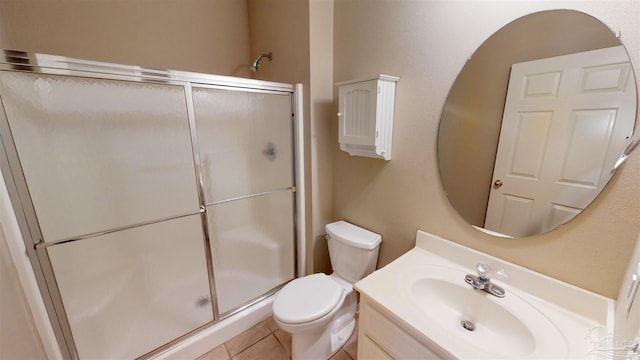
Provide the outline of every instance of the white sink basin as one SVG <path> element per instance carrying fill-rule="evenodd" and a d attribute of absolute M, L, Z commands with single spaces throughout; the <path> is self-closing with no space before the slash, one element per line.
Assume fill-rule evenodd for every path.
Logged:
<path fill-rule="evenodd" d="M 438 358 L 471 359 L 580 359 L 593 358 L 596 343 L 587 336 L 594 329 L 605 329 L 609 334 L 612 300 L 551 278 L 427 233 L 418 231 L 414 248 L 394 261 L 353 285 L 367 301 L 389 316 Z M 491 281 L 503 287 L 506 294 L 503 299 L 473 288 L 465 282 L 465 274 L 475 274 L 476 263 L 485 263 L 496 269 L 504 270 L 508 278 L 496 276 Z M 467 320 L 476 328 L 470 332 L 460 324 Z M 389 342 L 397 338 L 389 334 Z"/>
<path fill-rule="evenodd" d="M 512 291 L 507 288 L 505 298 L 499 298 L 481 290 L 474 289 L 463 280 L 466 272 L 441 266 L 423 266 L 417 271 L 407 272 L 398 283 L 409 300 L 427 319 L 439 327 L 443 336 L 451 341 L 459 340 L 466 347 L 475 347 L 474 352 L 497 357 L 508 357 L 513 358 L 558 356 L 562 358 L 568 354 L 568 346 L 562 334 L 547 317 Z"/>

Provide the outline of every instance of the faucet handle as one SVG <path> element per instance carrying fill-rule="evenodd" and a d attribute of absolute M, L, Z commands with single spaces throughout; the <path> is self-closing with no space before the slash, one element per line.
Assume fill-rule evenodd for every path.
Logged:
<path fill-rule="evenodd" d="M 490 279 L 493 273 L 491 268 L 488 264 L 484 263 L 478 263 L 476 266 L 476 271 L 479 278 L 484 279 Z"/>

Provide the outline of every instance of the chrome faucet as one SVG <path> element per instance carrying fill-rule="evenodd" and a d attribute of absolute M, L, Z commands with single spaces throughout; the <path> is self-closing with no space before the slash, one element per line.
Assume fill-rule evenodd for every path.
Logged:
<path fill-rule="evenodd" d="M 471 285 L 475 289 L 486 291 L 490 294 L 501 298 L 505 296 L 505 290 L 501 287 L 491 282 L 492 271 L 488 264 L 482 263 L 478 263 L 476 266 L 477 275 L 467 274 L 465 277 L 465 282 Z"/>

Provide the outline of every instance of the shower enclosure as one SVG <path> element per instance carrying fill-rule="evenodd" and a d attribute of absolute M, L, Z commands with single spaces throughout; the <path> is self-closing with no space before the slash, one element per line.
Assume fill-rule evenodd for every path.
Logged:
<path fill-rule="evenodd" d="M 302 230 L 297 220 L 301 209 L 296 176 L 298 116 L 295 111 L 299 94 L 294 85 L 176 71 L 167 71 L 6 50 L 0 66 L 0 134 L 2 142 L 2 171 L 24 241 L 63 355 L 69 358 L 133 358 L 152 355 L 195 332 L 228 317 L 273 293 L 296 275 L 296 237 Z"/>

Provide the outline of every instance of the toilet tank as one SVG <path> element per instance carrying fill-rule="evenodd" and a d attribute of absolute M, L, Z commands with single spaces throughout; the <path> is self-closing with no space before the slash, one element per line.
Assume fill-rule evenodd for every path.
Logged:
<path fill-rule="evenodd" d="M 326 229 L 329 253 L 332 266 L 334 270 L 334 274 L 352 284 L 358 281 L 374 271 L 377 263 L 379 247 L 382 240 L 381 235 L 372 232 L 368 230 L 349 223 L 345 221 L 338 221 L 326 225 Z"/>

